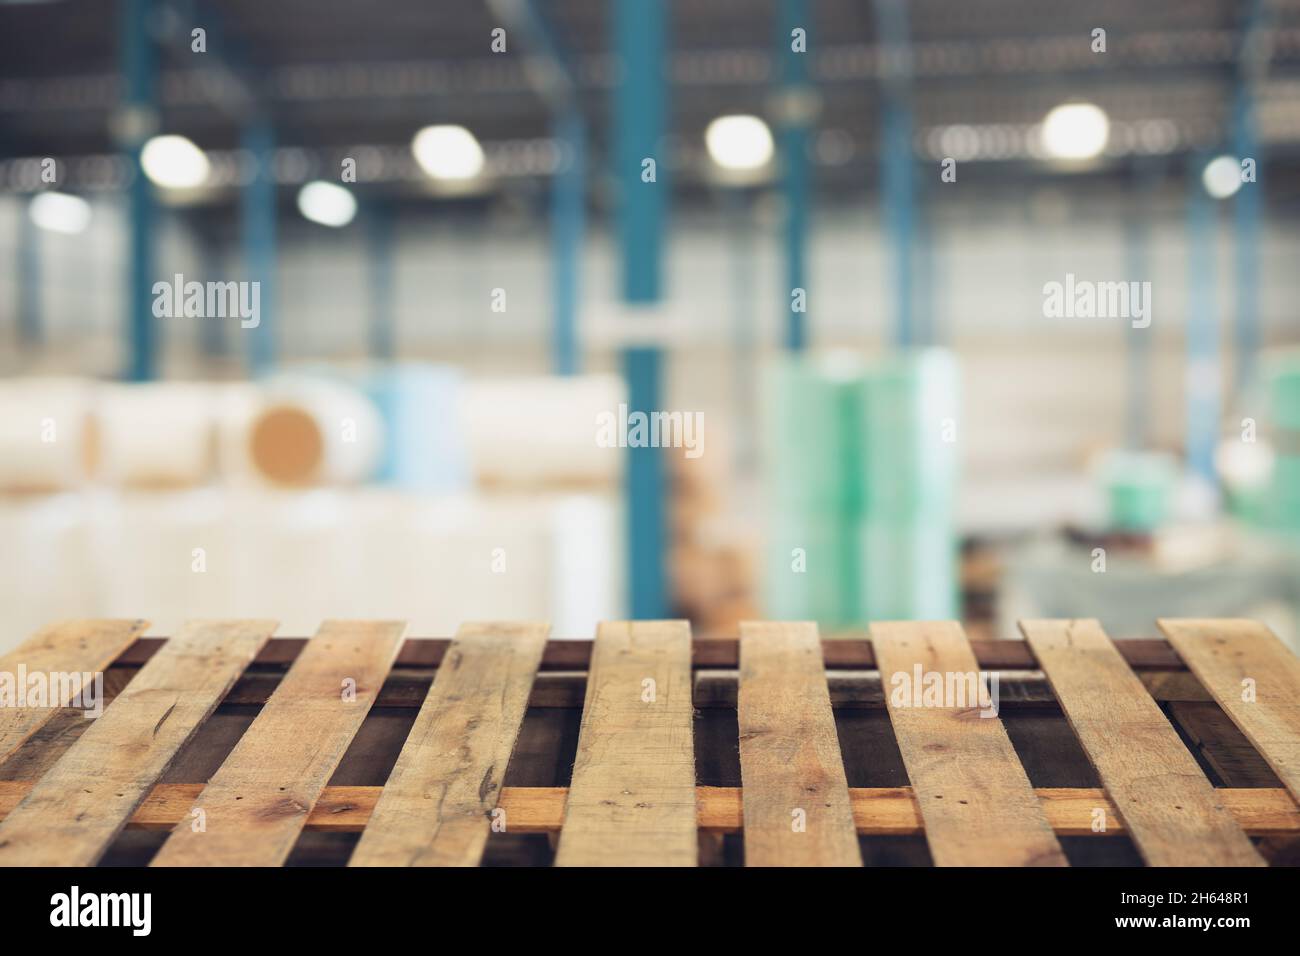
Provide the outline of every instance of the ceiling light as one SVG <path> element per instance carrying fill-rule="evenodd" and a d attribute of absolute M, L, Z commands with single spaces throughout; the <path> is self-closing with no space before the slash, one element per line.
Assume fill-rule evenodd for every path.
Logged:
<path fill-rule="evenodd" d="M 329 182 L 317 180 L 305 184 L 298 193 L 297 204 L 300 212 L 307 219 L 322 225 L 338 228 L 346 225 L 354 219 L 357 209 L 357 201 L 351 192 L 343 187 Z"/>
<path fill-rule="evenodd" d="M 1226 199 L 1232 196 L 1242 187 L 1242 173 L 1240 164 L 1236 156 L 1222 155 L 1211 160 L 1203 169 L 1202 180 L 1206 192 L 1215 199 Z"/>
<path fill-rule="evenodd" d="M 484 153 L 477 139 L 467 128 L 456 125 L 435 125 L 420 129 L 412 140 L 412 151 L 417 162 L 425 173 L 432 178 L 450 180 L 468 180 L 478 176 L 484 165 Z"/>
<path fill-rule="evenodd" d="M 189 139 L 176 135 L 160 135 L 150 139 L 143 145 L 140 160 L 145 175 L 158 186 L 173 189 L 188 189 L 200 186 L 206 181 L 210 171 L 210 164 L 206 155 Z"/>
<path fill-rule="evenodd" d="M 705 132 L 705 141 L 709 155 L 715 164 L 725 170 L 743 172 L 761 169 L 771 160 L 773 153 L 773 138 L 767 125 L 761 118 L 751 115 L 729 115 L 716 118 L 710 123 Z"/>
<path fill-rule="evenodd" d="M 1072 103 L 1058 106 L 1050 111 L 1044 120 L 1041 129 L 1042 146 L 1049 157 L 1066 160 L 1086 160 L 1100 155 L 1106 145 L 1109 135 L 1109 121 L 1106 113 L 1098 106 L 1088 103 Z"/>
<path fill-rule="evenodd" d="M 87 202 L 79 197 L 59 192 L 43 192 L 34 196 L 29 205 L 29 215 L 32 222 L 42 229 L 63 234 L 78 234 L 84 231 L 88 225 L 91 217 L 91 207 Z"/>

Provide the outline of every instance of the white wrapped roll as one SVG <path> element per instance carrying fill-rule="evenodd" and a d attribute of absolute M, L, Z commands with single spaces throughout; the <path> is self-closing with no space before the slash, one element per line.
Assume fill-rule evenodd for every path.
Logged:
<path fill-rule="evenodd" d="M 353 484 L 370 478 L 377 468 L 385 440 L 384 425 L 375 404 L 358 388 L 325 380 L 295 380 L 268 384 L 264 401 L 250 422 L 246 447 L 249 462 L 259 475 L 273 484 L 290 487 Z"/>
<path fill-rule="evenodd" d="M 627 402 L 623 379 L 609 375 L 533 378 L 478 382 L 467 385 L 459 408 L 476 479 L 483 485 L 515 487 L 608 485 L 619 480 L 626 451 L 616 447 L 602 447 L 597 440 L 598 416 L 605 412 L 618 417 L 620 403 Z"/>
<path fill-rule="evenodd" d="M 91 495 L 69 492 L 49 495 L 0 497 L 0 539 L 6 543 L 0 549 L 0 605 L 5 611 L 0 617 L 0 655 L 11 649 L 41 627 L 55 621 L 82 617 L 103 616 L 102 594 L 91 553 Z"/>
<path fill-rule="evenodd" d="M 101 388 L 95 404 L 99 435 L 99 475 L 107 484 L 139 488 L 184 488 L 206 483 L 212 472 L 215 410 L 213 390 L 207 384 L 183 382 L 161 382 L 157 383 L 108 385 Z"/>
<path fill-rule="evenodd" d="M 0 491 L 41 492 L 74 489 L 84 484 L 92 468 L 95 455 L 95 429 L 90 414 L 93 384 L 81 379 L 33 378 L 0 382 Z"/>
<path fill-rule="evenodd" d="M 232 529 L 235 513 L 225 489 L 211 487 L 166 491 L 105 491 L 93 497 L 94 568 L 100 594 L 96 617 L 143 617 L 151 620 L 150 634 L 173 634 L 186 619 L 235 617 L 232 600 L 241 557 L 232 545 Z"/>

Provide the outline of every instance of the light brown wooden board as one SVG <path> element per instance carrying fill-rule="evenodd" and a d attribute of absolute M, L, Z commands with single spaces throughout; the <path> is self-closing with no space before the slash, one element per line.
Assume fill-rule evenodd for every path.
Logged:
<path fill-rule="evenodd" d="M 1067 861 L 1046 819 L 999 716 L 982 717 L 979 699 L 939 701 L 962 706 L 897 706 L 913 699 L 904 693 L 915 680 L 915 666 L 919 664 L 923 674 L 965 677 L 978 673 L 977 661 L 959 625 L 952 622 L 873 623 L 870 630 L 883 685 L 890 689 L 889 712 L 899 747 L 922 814 L 933 861 L 937 866 L 1065 866 Z"/>
<path fill-rule="evenodd" d="M 739 750 L 743 789 L 745 863 L 750 866 L 861 866 L 862 862 L 816 623 L 741 622 L 738 701 Z"/>
<path fill-rule="evenodd" d="M 56 623 L 44 628 L 14 650 L 0 658 L 0 675 L 9 675 L 6 680 L 13 682 L 15 694 L 22 675 L 70 675 L 101 674 L 149 625 L 144 620 L 75 620 Z M 70 697 L 61 694 L 59 699 L 44 707 L 18 706 L 7 703 L 0 707 L 0 763 L 5 760 L 59 713 L 59 708 L 68 705 Z M 66 684 L 51 682 L 50 690 L 68 691 Z"/>
<path fill-rule="evenodd" d="M 537 623 L 486 623 L 463 625 L 440 667 L 349 866 L 477 866 L 492 827 L 501 787 L 546 642 L 549 625 Z M 508 814 L 503 825 L 510 830 Z"/>
<path fill-rule="evenodd" d="M 1264 624 L 1250 620 L 1164 619 L 1157 622 L 1179 655 L 1271 767 L 1285 787 L 1300 801 L 1300 662 Z M 1254 700 L 1243 700 L 1246 680 L 1254 681 Z"/>
<path fill-rule="evenodd" d="M 0 825 L 0 865 L 47 866 L 88 866 L 96 862 L 197 727 L 207 718 L 275 629 L 274 621 L 195 621 L 187 623 L 140 671 L 123 692 L 32 789 L 24 800 Z"/>
<path fill-rule="evenodd" d="M 1073 729 L 1145 862 L 1153 866 L 1252 866 L 1265 864 L 1172 726 L 1095 619 L 1074 620 L 1028 620 L 1019 622 Z"/>
<path fill-rule="evenodd" d="M 695 800 L 690 626 L 685 621 L 601 622 L 593 649 L 575 765 L 555 864 L 571 866 L 695 866 L 698 852 Z"/>
<path fill-rule="evenodd" d="M 192 813 L 187 814 L 152 861 L 151 866 L 279 866 L 288 858 L 305 822 L 372 705 L 399 649 L 405 628 L 403 622 L 327 621 L 305 648 L 247 731 L 199 796 L 192 809 L 202 812 L 201 829 Z"/>
<path fill-rule="evenodd" d="M 1052 828 L 1059 835 L 1102 839 L 1124 834 L 1123 822 L 1101 788 L 1036 788 L 1035 793 Z M 1222 788 L 1217 793 L 1250 836 L 1292 838 L 1300 834 L 1300 809 L 1286 790 L 1279 788 Z M 872 836 L 911 836 L 923 834 L 923 821 L 910 787 L 849 789 L 857 833 Z M 556 833 L 562 825 L 568 790 L 562 787 L 502 787 L 498 806 L 507 812 L 511 833 Z M 360 832 L 369 820 L 383 788 L 376 786 L 328 786 L 307 819 L 305 829 L 320 832 Z M 203 784 L 156 784 L 134 813 L 129 825 L 132 829 L 169 830 L 188 817 Z M 742 790 L 728 787 L 696 787 L 697 822 L 702 833 L 740 833 L 742 826 Z M 18 804 L 34 785 L 31 781 L 0 781 L 0 820 Z M 1115 823 L 1103 833 L 1092 830 L 1093 812 L 1101 807 Z"/>

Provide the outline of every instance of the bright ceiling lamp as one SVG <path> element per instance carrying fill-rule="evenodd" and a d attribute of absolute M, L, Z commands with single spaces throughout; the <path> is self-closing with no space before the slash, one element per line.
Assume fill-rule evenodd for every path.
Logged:
<path fill-rule="evenodd" d="M 477 177 L 482 171 L 484 164 L 484 153 L 476 137 L 466 127 L 455 125 L 432 125 L 419 130 L 412 141 L 412 152 L 421 169 L 432 178 L 442 180 L 468 180 Z"/>
<path fill-rule="evenodd" d="M 1207 194 L 1216 199 L 1226 199 L 1238 192 L 1242 184 L 1242 172 L 1240 163 L 1235 156 L 1221 155 L 1211 160 L 1205 167 L 1202 174 L 1202 181 Z"/>
<path fill-rule="evenodd" d="M 317 180 L 305 184 L 298 193 L 297 200 L 298 209 L 305 218 L 322 225 L 337 228 L 347 225 L 355 216 L 357 209 L 357 203 L 352 193 L 343 187 L 329 182 Z"/>
<path fill-rule="evenodd" d="M 32 222 L 40 228 L 54 232 L 72 235 L 82 233 L 88 225 L 91 217 L 91 207 L 87 202 L 79 197 L 59 192 L 45 192 L 35 195 L 29 206 L 29 215 Z"/>
<path fill-rule="evenodd" d="M 1041 127 L 1041 140 L 1044 151 L 1051 158 L 1063 160 L 1088 160 L 1100 155 L 1107 143 L 1109 135 L 1109 121 L 1106 113 L 1099 107 L 1090 103 L 1070 103 L 1057 106 L 1048 113 Z"/>
<path fill-rule="evenodd" d="M 150 139 L 143 145 L 140 161 L 146 176 L 158 186 L 171 189 L 192 189 L 205 184 L 210 171 L 210 163 L 205 153 L 187 138 L 177 135 L 160 135 Z"/>
<path fill-rule="evenodd" d="M 735 172 L 751 172 L 761 169 L 769 163 L 773 154 L 773 139 L 767 124 L 755 115 L 728 115 L 716 118 L 708 126 L 705 133 L 705 142 L 709 155 L 715 164 L 725 170 Z"/>

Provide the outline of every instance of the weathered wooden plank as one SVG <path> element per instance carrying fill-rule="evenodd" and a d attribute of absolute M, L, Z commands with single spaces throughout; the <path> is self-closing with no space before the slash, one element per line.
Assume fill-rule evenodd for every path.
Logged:
<path fill-rule="evenodd" d="M 1265 864 L 1167 719 L 1095 620 L 1025 620 L 1019 624 L 1051 684 L 1070 723 L 1145 862 L 1153 866 L 1252 866 Z"/>
<path fill-rule="evenodd" d="M 550 627 L 541 623 L 463 624 L 438 673 L 350 862 L 350 866 L 474 866 L 479 863 L 492 825 L 491 820 Z"/>
<path fill-rule="evenodd" d="M 1266 626 L 1256 621 L 1232 619 L 1161 619 L 1157 623 L 1180 656 L 1271 767 L 1286 788 L 1300 801 L 1300 659 L 1290 652 Z"/>
<path fill-rule="evenodd" d="M 858 866 L 862 863 L 816 624 L 742 622 L 738 698 L 739 751 L 743 786 L 745 863 L 751 866 Z"/>
<path fill-rule="evenodd" d="M 1059 836 L 1107 837 L 1125 834 L 1123 822 L 1103 790 L 1096 788 L 1039 788 L 1034 790 L 1049 823 Z M 912 836 L 924 834 L 923 821 L 910 787 L 891 788 L 850 788 L 849 792 L 857 833 L 872 836 Z M 1295 837 L 1300 834 L 1300 808 L 1283 788 L 1218 789 L 1220 798 L 1250 836 Z M 307 818 L 305 829 L 318 832 L 361 832 L 370 818 L 384 788 L 377 786 L 328 786 Z M 503 787 L 498 805 L 509 816 L 511 833 L 555 833 L 561 828 L 568 789 L 559 787 Z M 135 812 L 128 826 L 133 829 L 168 830 L 189 817 L 190 810 L 203 788 L 202 784 L 157 784 Z M 742 789 L 725 787 L 696 787 L 697 819 L 700 831 L 715 833 L 738 833 L 743 828 Z M 18 804 L 34 784 L 29 781 L 0 781 L 0 820 Z M 1101 808 L 1114 823 L 1104 832 L 1093 831 L 1094 810 Z"/>
<path fill-rule="evenodd" d="M 0 865 L 49 866 L 91 865 L 96 862 L 200 723 L 204 721 L 275 629 L 274 621 L 197 621 L 188 623 L 148 662 L 112 704 L 45 775 L 0 826 Z"/>
<path fill-rule="evenodd" d="M 142 620 L 75 620 L 56 623 L 44 628 L 0 659 L 0 763 L 6 759 L 59 713 L 59 708 L 68 705 L 87 673 L 91 675 L 93 693 L 93 674 L 101 674 L 137 637 L 149 624 Z M 47 696 L 41 705 L 18 706 L 19 694 L 26 700 L 25 686 L 33 674 L 46 681 L 53 698 Z M 69 684 L 63 677 L 75 677 L 77 682 Z"/>
<path fill-rule="evenodd" d="M 406 626 L 403 622 L 327 621 L 299 656 L 280 685 L 195 802 L 194 809 L 202 813 L 203 827 L 195 828 L 191 812 L 173 832 L 150 865 L 157 866 L 279 866 L 288 858 L 305 822 L 370 709 L 395 657 Z"/>
<path fill-rule="evenodd" d="M 982 668 L 1008 670 L 1034 668 L 1033 656 L 1021 640 L 972 640 L 970 644 Z M 871 641 L 857 638 L 845 639 L 822 639 L 824 664 L 828 671 L 844 669 L 871 669 L 876 666 Z M 1140 669 L 1181 670 L 1183 665 L 1166 641 L 1149 639 L 1124 640 L 1120 650 L 1130 666 Z M 585 640 L 551 640 L 547 645 L 539 671 L 585 670 L 590 660 L 592 642 Z M 733 668 L 737 666 L 739 647 L 736 638 L 695 638 L 692 645 L 693 666 L 700 668 Z M 398 667 L 437 667 L 452 641 L 445 638 L 411 637 L 405 641 L 394 664 Z M 306 638 L 279 638 L 267 645 L 257 658 L 257 664 L 290 664 L 306 643 Z M 123 655 L 119 663 L 126 665 L 141 665 L 162 645 L 161 638 L 141 638 Z"/>
<path fill-rule="evenodd" d="M 899 747 L 921 810 L 933 860 L 938 866 L 1063 866 L 1067 863 L 999 717 L 983 708 L 974 689 L 984 682 L 961 626 L 952 622 L 900 622 L 872 624 L 871 632 L 883 683 L 892 689 L 889 710 Z M 941 689 L 951 687 L 952 696 L 941 694 L 938 700 L 912 696 L 919 677 L 921 685 L 937 680 Z"/>
<path fill-rule="evenodd" d="M 697 863 L 690 628 L 684 621 L 600 623 L 594 645 L 577 753 L 556 864 L 576 866 L 592 865 L 693 866 Z"/>

